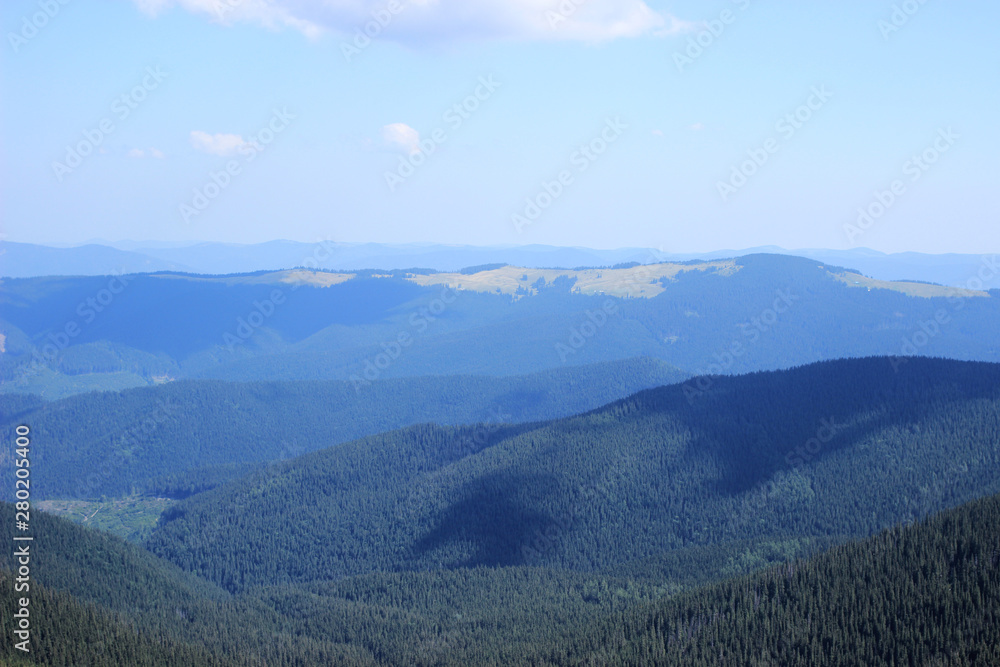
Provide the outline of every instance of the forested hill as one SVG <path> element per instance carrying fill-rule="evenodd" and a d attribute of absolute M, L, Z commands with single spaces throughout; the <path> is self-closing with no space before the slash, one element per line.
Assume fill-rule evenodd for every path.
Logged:
<path fill-rule="evenodd" d="M 216 667 L 329 664 L 350 666 L 375 664 L 366 651 L 338 645 L 321 637 L 311 639 L 283 631 L 284 620 L 278 611 L 252 600 L 237 600 L 211 584 L 190 575 L 138 547 L 116 537 L 82 527 L 34 510 L 30 520 L 34 539 L 30 544 L 28 585 L 16 591 L 13 585 L 19 563 L 13 556 L 13 548 L 0 552 L 0 603 L 6 608 L 0 619 L 4 641 L 0 642 L 0 665 L 38 664 L 65 667 L 177 666 Z M 24 654 L 13 647 L 14 612 L 19 597 L 29 598 L 30 652 Z M 0 502 L 0 540 L 13 545 L 15 505 Z"/>
<path fill-rule="evenodd" d="M 274 667 L 313 664 L 442 667 L 471 665 L 678 665 L 696 667 L 712 665 L 845 665 L 995 665 L 1000 654 L 1000 495 L 981 499 L 907 527 L 896 527 L 867 540 L 841 546 L 818 556 L 668 597 L 634 581 L 533 568 L 510 568 L 371 575 L 301 588 L 262 588 L 246 596 L 227 598 L 205 586 L 194 587 L 170 566 L 117 539 L 103 537 L 59 519 L 40 516 L 36 527 L 47 557 L 32 563 L 32 652 L 22 661 L 10 642 L 0 643 L 1 664 L 90 665 L 266 665 Z M 0 558 L 0 603 L 15 608 L 9 558 Z M 13 506 L 0 503 L 2 526 L 12 526 Z M 135 583 L 122 576 L 123 570 L 136 578 L 145 591 L 136 607 Z M 3 614 L 0 623 L 4 636 L 11 637 L 11 614 Z"/>
<path fill-rule="evenodd" d="M 498 378 L 479 376 L 405 378 L 378 380 L 361 386 L 345 381 L 227 383 L 219 381 L 183 381 L 154 387 L 76 396 L 49 403 L 18 395 L 0 397 L 3 414 L 2 428 L 9 433 L 17 423 L 30 424 L 36 441 L 45 444 L 33 455 L 35 498 L 94 498 L 140 492 L 177 497 L 191 494 L 275 460 L 285 459 L 364 436 L 429 421 L 443 424 L 519 422 L 543 420 L 580 413 L 647 388 L 681 381 L 688 376 L 659 361 L 645 358 L 558 369 L 529 375 Z M 0 455 L 0 473 L 14 462 Z"/>
<path fill-rule="evenodd" d="M 844 545 L 819 556 L 687 593 L 668 601 L 614 616 L 551 649 L 546 660 L 537 658 L 532 664 L 629 666 L 648 665 L 703 667 L 722 665 L 809 667 L 816 665 L 834 666 L 949 665 L 1000 665 L 1000 496 L 992 496 L 938 515 L 921 524 L 894 528 L 868 540 Z"/>
<path fill-rule="evenodd" d="M 147 543 L 154 552 L 233 591 L 274 582 L 303 582 L 375 571 L 534 564 L 592 571 L 690 546 L 794 537 L 862 536 L 1000 490 L 1000 365 L 916 358 L 896 367 L 887 357 L 826 362 L 786 371 L 713 378 L 649 390 L 578 417 L 503 429 L 413 427 L 309 454 L 185 500 L 169 512 Z"/>
<path fill-rule="evenodd" d="M 517 375 L 570 366 L 649 355 L 692 374 L 745 372 L 789 367 L 830 358 L 921 354 L 982 361 L 1000 361 L 994 333 L 1000 328 L 1000 291 L 987 292 L 974 271 L 965 282 L 971 290 L 920 283 L 873 280 L 851 270 L 803 258 L 772 255 L 751 255 L 728 260 L 574 269 L 524 269 L 507 266 L 485 266 L 448 274 L 419 269 L 341 273 L 294 271 L 218 276 L 164 273 L 127 276 L 12 279 L 0 284 L 0 391 L 56 398 L 93 389 L 117 389 L 183 378 L 210 378 L 234 381 L 371 379 L 462 374 Z"/>

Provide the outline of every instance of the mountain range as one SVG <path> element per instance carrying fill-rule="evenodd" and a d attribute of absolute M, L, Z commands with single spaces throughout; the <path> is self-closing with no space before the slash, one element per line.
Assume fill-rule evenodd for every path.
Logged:
<path fill-rule="evenodd" d="M 31 656 L 0 643 L 3 665 L 426 665 L 993 664 L 1000 655 L 1000 527 L 1000 296 L 993 257 L 963 258 L 946 285 L 923 279 L 946 265 L 917 257 L 925 272 L 891 281 L 846 261 L 773 253 L 651 260 L 633 249 L 610 253 L 541 248 L 534 259 L 452 249 L 354 248 L 356 263 L 331 268 L 314 259 L 237 272 L 232 269 L 303 250 L 279 242 L 261 248 L 155 247 L 143 271 L 5 278 L 0 286 L 0 433 L 7 443 L 30 430 L 31 448 L 0 450 L 0 477 L 30 479 L 30 505 L 9 485 L 0 492 L 0 540 L 31 527 L 29 566 L 0 552 L 2 605 L 27 608 L 13 592 L 30 574 Z M 63 270 L 86 266 L 86 253 L 61 248 Z M 135 261 L 136 247 L 100 249 L 105 259 Z M 2 615 L 0 631 L 14 638 L 22 618 Z M 216 275 L 188 271 L 224 259 Z M 403 268 L 401 257 L 440 262 Z"/>
<path fill-rule="evenodd" d="M 538 245 L 488 247 L 433 244 L 344 243 L 322 238 L 313 243 L 279 240 L 256 244 L 241 244 L 202 242 L 176 243 L 95 240 L 82 245 L 57 247 L 37 244 L 0 241 L 0 277 L 20 278 L 59 275 L 108 275 L 171 271 L 206 274 L 221 274 L 284 270 L 299 267 L 329 270 L 397 269 L 411 267 L 449 272 L 472 266 L 500 263 L 529 268 L 568 268 L 582 266 L 608 266 L 630 262 L 645 264 L 697 260 L 715 260 L 762 253 L 798 256 L 837 266 L 848 266 L 878 280 L 915 280 L 962 287 L 980 270 L 984 256 L 967 254 L 885 253 L 862 247 L 847 249 L 786 249 L 775 246 L 718 250 L 700 253 L 675 252 L 664 248 L 625 248 L 609 250 Z M 995 276 L 984 285 L 986 289 L 1000 287 L 1000 279 Z"/>
<path fill-rule="evenodd" d="M 452 426 L 417 424 L 275 461 L 172 503 L 140 545 L 36 511 L 32 513 L 33 550 L 45 557 L 31 560 L 32 650 L 52 664 L 233 665 L 423 665 L 992 664 L 1000 654 L 1000 474 L 1000 364 L 916 358 L 894 370 L 891 358 L 873 356 L 717 379 L 711 391 L 692 397 L 688 381 L 647 389 L 575 416 L 533 422 Z M 35 413 L 38 398 L 22 397 L 20 411 L 5 423 L 64 423 L 63 429 L 109 428 L 86 420 L 102 408 Z M 305 436 L 322 438 L 324 403 L 299 401 Z M 3 604 L 16 609 L 14 557 L 7 550 L 0 555 Z M 181 412 L 194 437 L 206 435 L 199 426 L 214 402 L 195 398 Z M 44 448 L 71 435 L 34 434 L 32 471 L 50 464 Z M 15 505 L 0 502 L 0 537 L 12 541 Z M 29 664 L 6 642 L 0 652 L 7 664 Z M 4 613 L 1 631 L 13 637 L 15 619 Z M 145 447 L 168 457 L 171 440 Z M 221 412 L 241 409 L 234 393 Z"/>
<path fill-rule="evenodd" d="M 7 279 L 0 288 L 0 366 L 3 392 L 34 393 L 51 399 L 91 390 L 115 390 L 188 378 L 236 381 L 345 380 L 359 390 L 378 379 L 440 375 L 518 375 L 642 356 L 654 358 L 691 375 L 719 375 L 782 368 L 839 357 L 924 355 L 983 361 L 1000 361 L 1000 350 L 994 332 L 1000 328 L 1000 292 L 973 280 L 964 287 L 947 287 L 920 282 L 875 280 L 851 269 L 797 257 L 761 254 L 728 259 L 650 264 L 627 263 L 604 268 L 538 269 L 493 264 L 449 272 L 416 269 L 330 272 L 309 269 L 210 276 L 177 273 Z M 985 262 L 981 274 L 992 276 Z"/>

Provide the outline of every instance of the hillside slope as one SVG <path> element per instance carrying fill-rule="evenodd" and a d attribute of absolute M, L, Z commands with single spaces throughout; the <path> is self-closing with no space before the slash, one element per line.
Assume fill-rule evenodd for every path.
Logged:
<path fill-rule="evenodd" d="M 0 429 L 10 431 L 17 423 L 28 423 L 43 448 L 38 449 L 34 480 L 36 498 L 95 498 L 140 492 L 173 497 L 183 496 L 245 473 L 268 462 L 288 458 L 367 435 L 424 422 L 448 424 L 518 422 L 548 419 L 583 412 L 643 389 L 684 380 L 686 375 L 654 359 L 632 359 L 503 378 L 466 376 L 387 379 L 358 385 L 347 381 L 229 383 L 218 381 L 181 381 L 150 388 L 83 395 L 48 403 L 17 395 L 0 397 L 3 415 Z M 0 474 L 14 464 L 12 459 L 0 453 Z"/>
<path fill-rule="evenodd" d="M 409 377 L 427 375 L 482 374 L 504 376 L 647 355 L 692 373 L 734 373 L 788 367 L 830 358 L 920 354 L 981 361 L 1000 361 L 1000 348 L 993 333 L 1000 328 L 1000 291 L 986 292 L 978 276 L 994 270 L 987 265 L 969 275 L 964 288 L 947 288 L 923 283 L 874 281 L 848 269 L 802 258 L 773 255 L 752 255 L 728 260 L 597 269 L 525 269 L 485 266 L 449 275 L 421 269 L 347 272 L 286 271 L 220 276 L 161 273 L 117 277 L 12 279 L 0 287 L 0 372 L 3 392 L 32 392 L 54 397 L 95 388 L 112 389 L 193 377 L 245 381 Z"/>
<path fill-rule="evenodd" d="M 782 666 L 1000 665 L 1000 496 L 991 496 L 935 516 L 921 524 L 893 528 L 869 540 L 844 545 L 819 556 L 705 588 L 615 616 L 563 643 L 545 660 L 536 659 L 530 664 L 631 666 L 652 665 L 713 666 L 717 665 Z"/>
<path fill-rule="evenodd" d="M 363 650 L 350 649 L 322 638 L 306 639 L 287 632 L 280 613 L 254 600 L 236 599 L 206 581 L 198 579 L 142 549 L 119 538 L 34 511 L 31 515 L 31 533 L 28 590 L 14 591 L 12 573 L 23 563 L 15 562 L 12 548 L 0 551 L 0 601 L 12 612 L 2 614 L 3 637 L 11 638 L 15 598 L 26 595 L 30 599 L 31 649 L 28 662 L 49 665 L 231 665 L 316 664 L 325 661 L 348 665 L 372 665 L 374 660 Z M 15 507 L 0 501 L 0 540 L 13 545 Z M 12 656 L 23 656 L 8 641 L 0 642 L 0 664 Z"/>
<path fill-rule="evenodd" d="M 889 359 L 872 358 L 821 363 L 788 371 L 715 379 L 701 391 L 694 382 L 649 390 L 583 415 L 555 421 L 492 429 L 420 426 L 372 437 L 296 458 L 187 500 L 172 508 L 146 544 L 156 553 L 233 591 L 268 583 L 304 582 L 379 571 L 490 566 L 534 565 L 593 571 L 687 547 L 732 541 L 865 535 L 1000 490 L 1000 365 L 914 358 L 895 373 Z"/>

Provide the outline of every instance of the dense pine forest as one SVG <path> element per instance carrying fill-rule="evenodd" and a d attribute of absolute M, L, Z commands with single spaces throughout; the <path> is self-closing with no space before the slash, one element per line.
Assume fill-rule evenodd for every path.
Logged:
<path fill-rule="evenodd" d="M 919 664 L 992 665 L 998 656 L 1000 489 L 1000 366 L 984 363 L 878 357 L 826 362 L 788 370 L 733 377 L 702 377 L 643 391 L 576 416 L 522 423 L 409 426 L 238 471 L 203 490 L 186 488 L 142 545 L 33 510 L 32 653 L 26 657 L 4 642 L 8 664 L 372 665 Z M 205 410 L 220 434 L 233 413 L 247 418 L 290 392 L 278 386 L 205 387 L 253 408 Z M 109 396 L 107 416 L 157 397 L 147 388 Z M 61 414 L 26 397 L 8 403 L 10 425 L 21 415 Z M 0 560 L 5 606 L 14 609 L 14 562 L 6 551 Z M 11 543 L 15 508 L 0 504 L 0 539 Z M 10 616 L 4 614 L 3 636 L 11 637 Z M 188 420 L 198 413 L 194 402 L 182 411 Z M 86 406 L 88 396 L 59 402 Z"/>
<path fill-rule="evenodd" d="M 589 627 L 567 652 L 565 644 L 552 651 L 551 664 L 652 665 L 872 665 L 1000 665 L 1000 496 L 992 496 L 943 513 L 919 523 L 890 529 L 874 538 L 838 547 L 811 560 L 790 562 L 763 572 L 682 594 L 668 601 L 649 604 Z"/>
<path fill-rule="evenodd" d="M 701 391 L 697 381 L 648 390 L 578 417 L 516 426 L 470 427 L 417 426 L 352 442 L 275 464 L 245 478 L 189 498 L 168 510 L 146 544 L 150 550 L 232 591 L 278 582 L 302 582 L 382 571 L 533 565 L 593 572 L 682 548 L 744 540 L 767 543 L 799 538 L 860 537 L 1000 490 L 1000 365 L 918 359 L 894 371 L 887 358 L 827 362 L 788 371 L 716 379 Z"/>
<path fill-rule="evenodd" d="M 592 409 L 640 390 L 682 380 L 688 376 L 654 359 L 636 358 L 503 378 L 460 376 L 386 379 L 357 385 L 349 381 L 328 381 L 229 383 L 220 381 L 181 381 L 154 387 L 80 395 L 48 403 L 26 395 L 11 395 L 0 398 L 0 429 L 10 434 L 18 423 L 34 423 L 36 437 L 50 444 L 38 452 L 34 482 L 45 497 L 93 499 L 139 493 L 176 498 L 204 490 L 273 461 L 290 458 L 350 440 L 422 422 L 445 424 L 513 423 L 567 416 Z M 0 475 L 14 464 L 0 454 Z"/>
<path fill-rule="evenodd" d="M 100 538 L 60 519 L 40 519 L 46 535 L 60 536 L 43 544 L 61 563 L 40 565 L 32 593 L 34 624 L 32 652 L 26 659 L 5 642 L 1 651 L 7 664 L 88 665 L 374 665 L 787 665 L 997 664 L 1000 647 L 1000 496 L 992 496 L 827 552 L 707 586 L 680 591 L 624 578 L 530 568 L 479 569 L 371 576 L 299 587 L 270 587 L 232 598 L 208 586 L 192 584 L 172 567 L 114 538 Z M 148 565 L 141 600 L 128 592 L 121 573 L 140 572 Z M 4 606 L 14 605 L 9 561 L 0 570 Z M 11 636 L 10 616 L 3 615 L 3 636 Z M 0 513 L 9 520 L 12 509 L 4 504 Z M 86 583 L 73 568 L 87 569 Z"/>

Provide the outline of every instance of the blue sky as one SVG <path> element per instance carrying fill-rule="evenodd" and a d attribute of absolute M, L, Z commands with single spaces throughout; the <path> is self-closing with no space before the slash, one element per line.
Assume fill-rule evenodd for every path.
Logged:
<path fill-rule="evenodd" d="M 415 0 L 395 6 L 394 0 L 107 0 L 7 0 L 0 9 L 5 39 L 2 60 L 0 223 L 8 241 L 75 244 L 89 239 L 256 242 L 275 239 L 476 244 L 549 244 L 597 247 L 648 246 L 679 252 L 766 245 L 973 253 L 997 250 L 1000 71 L 1000 7 L 996 3 L 931 0 L 785 3 L 739 0 L 658 2 L 633 0 Z M 353 39 L 381 9 L 388 25 L 371 24 L 371 43 Z"/>

